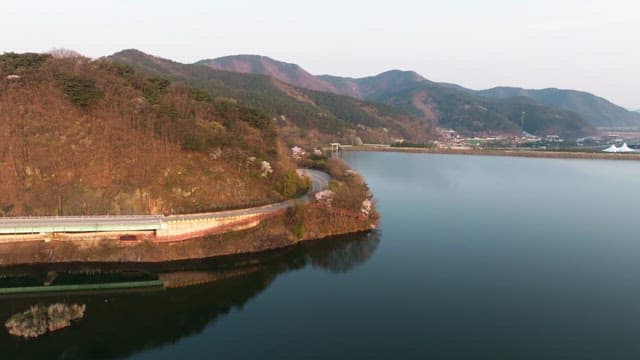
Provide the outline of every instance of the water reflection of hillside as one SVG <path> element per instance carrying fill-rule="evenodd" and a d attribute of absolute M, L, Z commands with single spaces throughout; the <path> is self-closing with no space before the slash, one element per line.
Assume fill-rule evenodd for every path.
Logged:
<path fill-rule="evenodd" d="M 367 261 L 375 251 L 380 240 L 377 233 L 347 236 L 306 243 L 292 248 L 250 256 L 239 256 L 217 259 L 156 265 L 142 265 L 138 264 L 98 266 L 85 265 L 46 267 L 14 268 L 0 270 L 1 275 L 18 275 L 41 276 L 51 271 L 86 273 L 94 271 L 113 273 L 124 270 L 171 277 L 178 285 L 199 282 L 204 284 L 166 290 L 119 293 L 87 294 L 71 294 L 42 298 L 0 298 L 0 318 L 2 322 L 16 312 L 22 311 L 37 303 L 46 304 L 61 301 L 87 304 L 87 315 L 81 322 L 66 330 L 28 341 L 12 337 L 3 329 L 0 333 L 0 347 L 5 358 L 16 359 L 46 358 L 50 359 L 121 358 L 143 350 L 174 342 L 184 337 L 201 332 L 206 326 L 234 308 L 240 308 L 249 300 L 267 288 L 279 274 L 309 266 L 337 273 L 344 273 Z"/>

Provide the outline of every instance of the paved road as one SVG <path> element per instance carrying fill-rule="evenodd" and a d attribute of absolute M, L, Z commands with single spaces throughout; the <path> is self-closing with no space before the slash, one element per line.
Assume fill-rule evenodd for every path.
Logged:
<path fill-rule="evenodd" d="M 256 215 L 280 210 L 293 205 L 297 202 L 308 202 L 308 196 L 312 195 L 327 188 L 330 178 L 328 174 L 320 171 L 307 169 L 298 169 L 299 174 L 309 177 L 311 181 L 311 188 L 308 194 L 298 199 L 290 200 L 265 206 L 245 209 L 199 214 L 165 216 L 159 215 L 109 216 L 45 217 L 0 218 L 0 234 L 29 233 L 37 232 L 92 231 L 153 230 L 159 230 L 163 222 L 181 220 L 213 219 L 245 215 Z"/>
<path fill-rule="evenodd" d="M 329 174 L 321 171 L 316 170 L 304 169 L 300 169 L 299 172 L 300 175 L 310 178 L 311 182 L 311 186 L 310 193 L 314 194 L 323 190 L 327 189 L 329 184 L 330 178 Z"/>
<path fill-rule="evenodd" d="M 245 209 L 208 213 L 185 215 L 174 215 L 166 217 L 167 221 L 178 220 L 193 220 L 202 219 L 221 218 L 245 215 L 255 215 L 267 213 L 287 208 L 301 202 L 303 203 L 309 201 L 309 197 L 318 192 L 328 188 L 330 178 L 329 174 L 321 171 L 308 169 L 299 169 L 298 172 L 301 176 L 307 176 L 311 181 L 311 188 L 308 194 L 297 199 L 288 200 L 283 202 L 268 205 L 264 206 Z"/>
<path fill-rule="evenodd" d="M 97 216 L 75 217 L 36 217 L 14 218 L 0 218 L 0 234 L 17 234 L 40 233 L 69 232 L 92 232 L 115 231 L 129 231 L 160 230 L 165 217 L 153 215 L 143 215 L 141 216 Z"/>

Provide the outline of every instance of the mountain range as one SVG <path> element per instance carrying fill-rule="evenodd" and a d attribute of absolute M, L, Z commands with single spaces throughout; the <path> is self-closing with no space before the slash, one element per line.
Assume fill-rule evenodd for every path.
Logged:
<path fill-rule="evenodd" d="M 291 71 L 286 77 L 283 72 L 286 67 L 278 67 L 281 71 L 277 77 L 272 73 L 268 76 L 263 74 L 241 73 L 218 70 L 202 63 L 184 64 L 146 54 L 137 50 L 124 50 L 108 57 L 109 60 L 130 66 L 137 71 L 183 83 L 201 89 L 214 98 L 224 98 L 237 100 L 270 115 L 276 120 L 280 135 L 289 143 L 310 144 L 325 143 L 331 141 L 350 143 L 356 139 L 376 143 L 389 142 L 396 138 L 406 138 L 423 142 L 434 137 L 433 124 L 402 110 L 385 104 L 367 101 L 324 91 L 318 91 L 292 85 L 277 78 L 281 77 L 293 82 L 296 74 Z M 239 66 L 234 69 L 251 70 Z"/>
<path fill-rule="evenodd" d="M 575 112 L 594 127 L 640 126 L 640 116 L 612 103 L 606 99 L 584 92 L 551 88 L 539 90 L 530 90 L 512 87 L 498 87 L 486 90 L 475 91 L 453 84 L 431 82 L 413 71 L 389 71 L 376 76 L 355 79 L 328 75 L 314 76 L 297 65 L 278 61 L 262 56 L 240 55 L 215 59 L 203 60 L 198 62 L 219 70 L 264 74 L 296 86 L 333 92 L 366 100 L 377 101 L 404 108 L 431 120 L 439 117 L 444 125 L 454 125 L 461 122 L 451 119 L 456 116 L 442 108 L 443 97 L 455 98 L 459 101 L 470 101 L 476 105 L 486 103 L 487 99 L 498 99 L 499 103 L 520 106 L 525 103 L 535 104 L 559 110 Z M 475 95 L 474 102 L 462 94 Z M 497 103 L 489 101 L 489 106 Z M 483 97 L 484 101 L 476 98 Z"/>
<path fill-rule="evenodd" d="M 387 142 L 397 137 L 422 142 L 434 137 L 434 126 L 451 128 L 466 134 L 491 133 L 505 133 L 518 134 L 523 130 L 536 135 L 555 134 L 572 137 L 596 133 L 595 127 L 619 127 L 640 125 L 640 114 L 626 110 L 604 99 L 585 92 L 555 89 L 533 90 L 502 87 L 478 91 L 453 84 L 433 82 L 412 71 L 391 70 L 371 77 L 353 78 L 325 75 L 313 75 L 298 65 L 279 61 L 264 56 L 252 55 L 240 55 L 201 60 L 192 64 L 184 64 L 157 57 L 132 49 L 112 54 L 109 59 L 130 65 L 135 69 L 152 75 L 164 77 L 200 88 L 213 97 L 234 98 L 275 117 L 285 138 L 324 141 L 330 139 L 347 142 L 360 137 L 366 142 Z"/>
<path fill-rule="evenodd" d="M 595 126 L 604 127 L 636 126 L 640 125 L 640 116 L 636 113 L 616 105 L 605 99 L 588 93 L 574 90 L 564 90 L 553 88 L 537 90 L 529 90 L 520 88 L 508 87 L 497 87 L 491 89 L 474 92 L 475 94 L 495 98 L 527 97 L 545 105 L 575 112 L 579 114 L 586 120 Z"/>
<path fill-rule="evenodd" d="M 520 97 L 497 99 L 479 96 L 454 86 L 444 85 L 427 80 L 415 72 L 394 70 L 375 76 L 357 79 L 341 78 L 330 76 L 320 77 L 342 89 L 349 89 L 365 100 L 380 102 L 406 111 L 443 127 L 452 128 L 463 133 L 518 133 L 523 129 L 527 132 L 540 135 L 553 133 L 568 136 L 591 133 L 594 131 L 593 126 L 585 121 L 576 113 L 548 106 Z M 523 112 L 527 114 L 525 122 L 522 116 Z"/>

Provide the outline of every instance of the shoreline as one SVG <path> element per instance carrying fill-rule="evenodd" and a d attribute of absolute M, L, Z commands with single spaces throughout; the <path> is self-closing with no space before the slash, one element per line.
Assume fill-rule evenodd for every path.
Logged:
<path fill-rule="evenodd" d="M 609 160 L 640 161 L 640 154 L 618 153 L 598 153 L 561 151 L 546 151 L 524 150 L 499 150 L 445 149 L 413 148 L 392 147 L 384 146 L 346 146 L 341 149 L 346 152 L 356 151 L 389 152 L 414 153 L 439 154 L 458 155 L 489 156 L 519 157 L 538 158 L 563 159 Z"/>
<path fill-rule="evenodd" d="M 315 170 L 304 170 L 311 183 L 308 195 L 300 198 L 257 208 L 238 210 L 230 212 L 183 215 L 164 224 L 154 224 L 146 231 L 133 230 L 126 233 L 110 231 L 104 228 L 102 232 L 73 232 L 75 223 L 61 227 L 63 231 L 72 226 L 72 231 L 44 233 L 27 236 L 15 235 L 24 228 L 21 222 L 5 240 L 0 237 L 0 269 L 6 266 L 63 263 L 157 263 L 208 258 L 230 255 L 255 253 L 282 248 L 304 241 L 318 240 L 333 236 L 374 230 L 379 216 L 369 200 L 369 208 L 365 207 L 369 194 L 366 184 L 357 174 L 348 172 L 349 168 L 337 159 L 327 170 L 334 175 Z M 343 192 L 330 192 L 331 199 L 313 199 L 308 196 L 329 188 L 329 181 L 333 177 Z M 37 228 L 32 225 L 31 232 Z M 358 207 L 352 201 L 357 201 Z"/>
<path fill-rule="evenodd" d="M 317 208 L 309 210 L 317 222 L 312 223 L 302 237 L 296 237 L 287 226 L 284 214 L 265 219 L 254 227 L 175 242 L 153 242 L 149 241 L 125 242 L 109 239 L 79 240 L 62 240 L 4 243 L 0 245 L 0 269 L 14 266 L 74 263 L 88 263 L 121 264 L 125 263 L 156 264 L 221 257 L 230 255 L 253 254 L 284 248 L 308 241 L 320 241 L 329 237 L 374 231 L 369 221 L 354 218 L 325 209 Z"/>

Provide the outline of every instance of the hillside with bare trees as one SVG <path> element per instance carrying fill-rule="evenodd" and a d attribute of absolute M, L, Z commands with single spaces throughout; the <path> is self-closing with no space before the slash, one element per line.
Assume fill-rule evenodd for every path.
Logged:
<path fill-rule="evenodd" d="M 283 199 L 278 190 L 295 166 L 287 160 L 272 120 L 260 112 L 229 99 L 212 99 L 208 94 L 184 85 L 174 84 L 165 79 L 138 74 L 129 67 L 102 60 L 93 61 L 79 56 L 59 57 L 42 54 L 0 54 L 0 216 L 114 214 L 151 214 L 196 212 L 259 204 Z"/>

